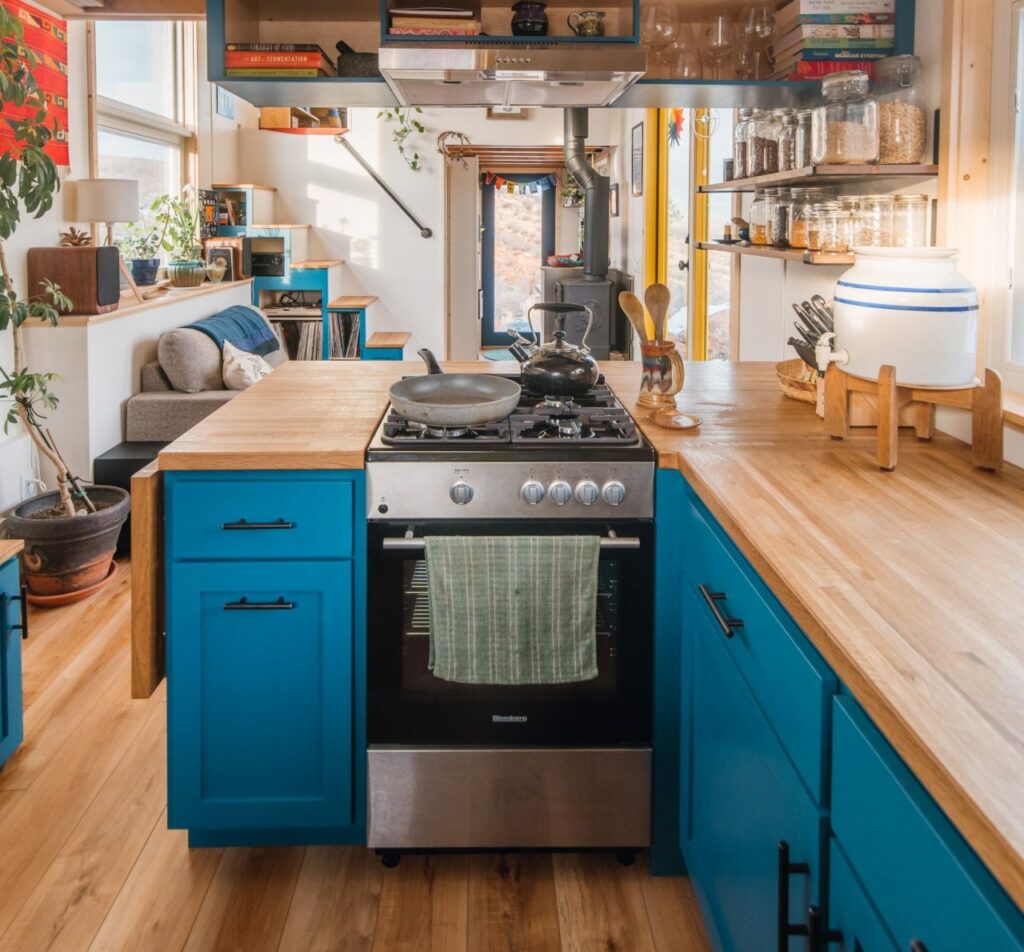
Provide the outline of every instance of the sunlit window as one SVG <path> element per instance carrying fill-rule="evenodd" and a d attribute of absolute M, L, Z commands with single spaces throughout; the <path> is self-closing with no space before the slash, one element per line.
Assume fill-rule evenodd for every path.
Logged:
<path fill-rule="evenodd" d="M 96 46 L 96 87 L 98 95 L 173 120 L 180 121 L 179 107 L 177 49 L 175 24 L 168 21 L 98 21 L 95 26 Z"/>

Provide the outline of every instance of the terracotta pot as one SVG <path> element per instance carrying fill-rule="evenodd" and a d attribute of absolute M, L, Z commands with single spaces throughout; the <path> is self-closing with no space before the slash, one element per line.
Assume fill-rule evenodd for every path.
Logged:
<path fill-rule="evenodd" d="M 182 260 L 169 262 L 167 266 L 167 274 L 173 287 L 184 288 L 192 288 L 200 286 L 206 277 L 206 265 L 204 261 L 198 260 Z"/>
<path fill-rule="evenodd" d="M 25 545 L 22 561 L 26 581 L 31 595 L 49 596 L 64 595 L 94 588 L 108 576 L 120 529 L 128 516 L 130 508 L 130 494 L 121 488 L 106 486 L 94 486 L 87 490 L 94 503 L 107 505 L 96 512 L 77 516 L 42 519 L 31 518 L 32 513 L 49 508 L 59 503 L 59 493 L 53 492 L 40 495 L 18 505 L 8 517 L 5 528 L 10 537 L 23 539 Z"/>

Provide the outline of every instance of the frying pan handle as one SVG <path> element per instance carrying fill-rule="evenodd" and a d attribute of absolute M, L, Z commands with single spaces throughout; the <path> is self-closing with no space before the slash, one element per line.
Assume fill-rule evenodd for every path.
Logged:
<path fill-rule="evenodd" d="M 443 372 L 434 355 L 428 348 L 422 348 L 417 353 L 423 359 L 426 365 L 428 374 L 433 375 L 442 374 Z"/>

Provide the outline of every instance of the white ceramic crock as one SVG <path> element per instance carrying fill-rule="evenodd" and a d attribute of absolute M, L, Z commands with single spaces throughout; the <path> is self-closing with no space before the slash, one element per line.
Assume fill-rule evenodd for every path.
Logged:
<path fill-rule="evenodd" d="M 850 356 L 842 369 L 855 376 L 875 381 L 882 365 L 894 365 L 899 385 L 938 388 L 955 388 L 969 385 L 975 380 L 978 327 L 978 297 L 974 286 L 956 270 L 956 249 L 932 248 L 859 248 L 854 248 L 855 264 L 836 282 L 834 312 L 837 349 L 845 349 Z"/>

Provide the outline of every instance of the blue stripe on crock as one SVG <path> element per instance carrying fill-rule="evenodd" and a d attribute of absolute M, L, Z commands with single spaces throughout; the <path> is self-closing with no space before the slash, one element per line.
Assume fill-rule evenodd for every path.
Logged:
<path fill-rule="evenodd" d="M 850 282 L 839 280 L 837 286 L 859 289 L 889 292 L 950 294 L 955 293 L 971 293 L 975 291 L 974 287 L 942 289 L 944 288 L 913 288 L 878 286 Z"/>
<path fill-rule="evenodd" d="M 841 288 L 856 288 L 862 291 L 898 291 L 907 294 L 971 294 L 975 288 L 887 288 L 881 285 L 856 285 L 848 280 L 840 280 L 836 283 Z"/>
<path fill-rule="evenodd" d="M 946 312 L 964 312 L 975 311 L 979 309 L 978 305 L 962 306 L 926 306 L 900 305 L 858 301 L 836 297 L 834 302 L 855 306 L 876 309 L 882 309 L 892 311 Z"/>

